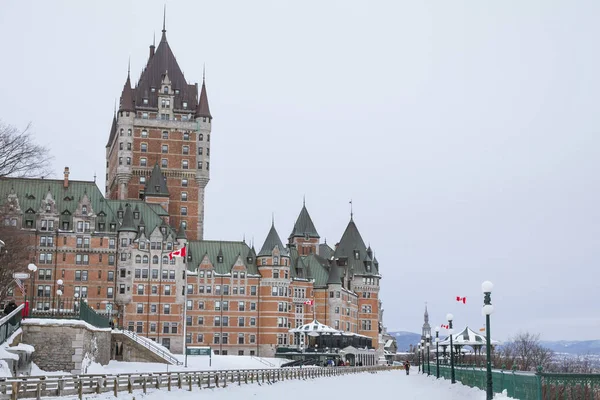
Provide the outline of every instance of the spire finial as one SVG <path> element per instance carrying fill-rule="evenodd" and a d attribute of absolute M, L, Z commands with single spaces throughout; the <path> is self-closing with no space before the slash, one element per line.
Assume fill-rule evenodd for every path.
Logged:
<path fill-rule="evenodd" d="M 205 81 L 205 63 L 203 63 L 203 85 Z"/>
<path fill-rule="evenodd" d="M 243 235 L 243 243 L 245 243 L 245 232 Z"/>
<path fill-rule="evenodd" d="M 351 221 L 353 218 L 353 203 L 351 198 L 349 202 L 350 206 L 350 210 L 351 212 L 350 211 Z"/>
<path fill-rule="evenodd" d="M 155 47 L 155 32 L 153 32 L 153 42 L 152 46 Z"/>
<path fill-rule="evenodd" d="M 96 181 L 96 172 L 94 172 L 93 180 L 95 184 Z"/>
<path fill-rule="evenodd" d="M 128 79 L 130 76 L 130 57 L 129 55 L 128 62 Z"/>
<path fill-rule="evenodd" d="M 114 116 L 116 119 L 117 104 L 117 100 L 115 97 L 114 104 Z"/>
<path fill-rule="evenodd" d="M 164 4 L 163 19 L 163 26 L 162 33 L 165 34 L 166 32 L 166 4 Z"/>
<path fill-rule="evenodd" d="M 274 212 L 272 212 L 272 226 L 274 226 Z"/>
<path fill-rule="evenodd" d="M 303 206 L 305 206 L 305 195 L 303 195 Z"/>

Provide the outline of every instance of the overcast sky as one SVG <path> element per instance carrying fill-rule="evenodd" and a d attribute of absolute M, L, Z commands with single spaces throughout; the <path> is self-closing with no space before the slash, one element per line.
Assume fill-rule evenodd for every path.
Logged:
<path fill-rule="evenodd" d="M 598 54 L 600 1 L 311 1 L 168 1 L 167 6 L 167 38 L 188 81 L 201 82 L 204 62 L 211 111 L 214 117 L 210 183 L 207 188 L 205 237 L 209 239 L 241 240 L 244 234 L 260 247 L 270 226 L 272 211 L 282 240 L 287 237 L 300 210 L 303 196 L 321 237 L 334 245 L 349 221 L 349 200 L 353 199 L 355 220 L 366 242 L 370 242 L 380 263 L 386 326 L 391 330 L 421 331 L 424 303 L 428 302 L 432 326 L 440 325 L 451 311 L 457 327 L 482 327 L 480 282 L 494 281 L 492 334 L 501 341 L 520 331 L 540 332 L 544 339 L 599 339 L 600 318 L 598 304 L 600 241 L 599 119 L 600 61 Z M 38 141 L 50 147 L 54 160 L 54 177 L 61 178 L 63 167 L 69 165 L 72 179 L 91 180 L 96 173 L 99 187 L 104 188 L 105 150 L 115 103 L 126 79 L 128 57 L 135 82 L 145 64 L 154 32 L 159 40 L 164 1 L 54 1 L 0 0 L 0 88 L 0 119 L 22 128 L 31 121 Z M 456 303 L 455 296 L 467 296 L 467 304 Z"/>

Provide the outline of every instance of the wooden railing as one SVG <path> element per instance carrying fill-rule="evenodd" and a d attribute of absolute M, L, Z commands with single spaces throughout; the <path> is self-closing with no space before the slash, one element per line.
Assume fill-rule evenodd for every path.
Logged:
<path fill-rule="evenodd" d="M 40 399 L 47 396 L 78 396 L 81 400 L 85 394 L 98 394 L 110 392 L 117 398 L 119 392 L 133 393 L 134 390 L 141 390 L 145 394 L 150 389 L 158 390 L 163 389 L 170 390 L 175 389 L 200 390 L 223 387 L 230 385 L 253 384 L 261 384 L 294 379 L 313 379 L 321 377 L 329 377 L 366 372 L 374 372 L 395 369 L 400 367 L 380 366 L 358 367 L 294 368 L 205 371 L 120 374 L 44 376 L 36 376 L 0 379 L 0 398 L 13 400 L 25 398 L 33 398 Z"/>

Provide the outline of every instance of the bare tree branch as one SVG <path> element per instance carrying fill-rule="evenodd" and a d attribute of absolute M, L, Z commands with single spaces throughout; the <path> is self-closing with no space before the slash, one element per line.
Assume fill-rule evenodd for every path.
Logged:
<path fill-rule="evenodd" d="M 15 127 L 4 123 L 0 120 L 0 178 L 9 176 L 16 177 L 34 177 L 47 176 L 50 169 L 50 162 L 52 158 L 49 154 L 49 150 L 44 146 L 35 143 L 31 130 L 31 123 L 24 130 L 20 131 Z"/>
<path fill-rule="evenodd" d="M 11 287 L 14 291 L 14 296 L 17 298 L 21 296 L 20 290 L 17 288 L 13 278 L 13 273 L 18 272 L 27 272 L 27 266 L 30 260 L 31 242 L 30 236 L 25 232 L 14 226 L 8 226 L 4 224 L 4 218 L 0 216 L 0 239 L 4 241 L 5 245 L 0 254 L 0 301 L 3 301 L 7 296 Z"/>

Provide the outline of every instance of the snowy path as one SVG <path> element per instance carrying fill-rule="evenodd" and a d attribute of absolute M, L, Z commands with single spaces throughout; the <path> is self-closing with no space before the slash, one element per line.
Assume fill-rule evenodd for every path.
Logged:
<path fill-rule="evenodd" d="M 254 397 L 263 400 L 298 400 L 331 398 L 356 399 L 363 400 L 378 397 L 395 397 L 410 400 L 414 399 L 443 400 L 485 400 L 485 392 L 458 384 L 450 385 L 449 381 L 441 379 L 436 381 L 434 377 L 428 377 L 416 374 L 406 376 L 404 371 L 389 371 L 376 373 L 367 373 L 326 378 L 319 378 L 307 381 L 294 380 L 277 382 L 271 385 L 243 384 L 241 386 L 231 385 L 226 388 L 204 389 L 200 390 L 196 388 L 191 392 L 183 390 L 174 390 L 170 392 L 163 390 L 155 390 L 144 396 L 141 392 L 132 394 L 120 393 L 118 399 L 132 400 L 134 398 L 148 400 L 173 399 L 184 400 L 210 399 L 219 400 L 236 400 Z M 102 400 L 115 399 L 111 393 L 101 395 L 84 395 L 87 400 Z M 77 397 L 66 397 L 71 400 Z M 506 397 L 495 397 L 505 399 Z"/>

